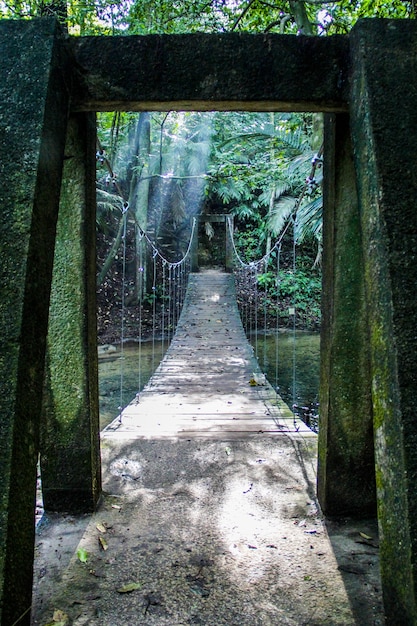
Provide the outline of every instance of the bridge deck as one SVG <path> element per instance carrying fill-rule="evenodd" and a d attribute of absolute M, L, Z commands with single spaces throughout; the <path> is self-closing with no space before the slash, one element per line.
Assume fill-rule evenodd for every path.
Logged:
<path fill-rule="evenodd" d="M 191 275 L 185 303 L 174 338 L 163 360 L 141 395 L 139 403 L 133 402 L 123 411 L 121 423 L 117 418 L 103 431 L 103 437 L 119 437 L 124 438 L 173 436 L 188 437 L 233 437 L 252 434 L 278 434 L 284 432 L 297 432 L 307 435 L 312 434 L 302 421 L 295 419 L 289 409 L 268 383 L 264 382 L 252 348 L 246 339 L 237 308 L 233 277 L 224 273 L 210 271 Z M 250 385 L 255 373 L 255 379 L 264 384 Z"/>
<path fill-rule="evenodd" d="M 137 403 L 133 403 L 101 435 L 104 497 L 99 510 L 89 522 L 78 546 L 88 558 L 85 565 L 74 555 L 62 577 L 47 584 L 44 574 L 37 576 L 33 624 L 49 623 L 55 607 L 65 612 L 73 625 L 120 626 L 143 624 L 150 626 L 231 626 L 372 625 L 383 622 L 374 525 L 365 522 L 328 528 L 321 516 L 315 494 L 316 436 L 300 423 L 294 423 L 291 413 L 268 385 L 253 387 L 248 383 L 258 368 L 237 314 L 232 278 L 226 274 L 206 273 L 192 276 L 183 315 L 168 353 Z M 36 572 L 52 571 L 63 566 L 62 543 L 74 536 L 73 526 L 67 525 L 41 530 Z M 123 593 L 126 584 L 133 584 L 132 591 Z M 58 548 L 53 541 L 53 536 L 60 538 Z"/>

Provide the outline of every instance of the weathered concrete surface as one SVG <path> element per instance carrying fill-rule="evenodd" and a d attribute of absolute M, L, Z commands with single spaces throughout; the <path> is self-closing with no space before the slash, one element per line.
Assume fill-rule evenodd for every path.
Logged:
<path fill-rule="evenodd" d="M 371 523 L 325 525 L 315 498 L 316 435 L 293 419 L 288 409 L 275 398 L 268 386 L 251 387 L 249 381 L 257 368 L 238 316 L 231 275 L 204 272 L 192 278 L 179 328 L 165 359 L 137 405 L 128 406 L 119 425 L 117 420 L 102 433 L 104 500 L 77 545 L 89 554 L 84 565 L 75 555 L 61 578 L 56 557 L 49 562 L 47 554 L 59 549 L 68 554 L 62 544 L 73 539 L 73 519 L 57 533 L 53 523 L 40 529 L 37 571 L 43 574 L 37 581 L 33 624 L 41 626 L 51 620 L 55 607 L 69 615 L 73 625 L 122 626 L 141 623 L 172 626 L 195 624 L 207 626 L 246 625 L 372 626 L 384 624 L 378 575 L 376 527 Z M 137 588 L 129 593 L 118 592 L 128 583 L 137 583 Z"/>
<path fill-rule="evenodd" d="M 317 38 L 270 34 L 257 35 L 240 33 L 216 34 L 204 34 L 200 34 L 73 38 L 71 43 L 80 69 L 79 78 L 73 106 L 78 110 L 102 111 L 111 110 L 231 110 L 340 111 L 347 109 L 348 81 L 348 37 L 342 36 Z"/>
<path fill-rule="evenodd" d="M 95 170 L 96 132 L 95 116 L 91 114 L 75 114 L 69 120 L 55 251 L 48 334 L 48 344 L 43 406 L 43 427 L 41 433 L 41 468 L 44 508 L 48 511 L 80 512 L 93 511 L 101 492 L 101 476 L 99 440 L 97 344 L 95 293 L 96 289 L 96 252 L 95 248 L 96 226 Z"/>
<path fill-rule="evenodd" d="M 369 320 L 378 512 L 381 537 L 381 566 L 388 625 L 417 625 L 417 421 L 416 373 L 417 369 L 417 301 L 415 293 L 417 282 L 417 215 L 416 208 L 417 186 L 417 156 L 415 145 L 417 122 L 417 110 L 414 93 L 417 82 L 417 24 L 412 21 L 383 20 L 379 21 L 366 20 L 356 26 L 351 34 L 352 77 L 351 84 L 351 103 L 352 133 L 358 183 L 359 201 L 362 225 L 367 301 Z"/>
<path fill-rule="evenodd" d="M 318 495 L 322 509 L 327 516 L 353 515 L 362 517 L 376 515 L 375 476 L 369 346 L 369 334 L 365 293 L 361 229 L 348 114 L 326 115 L 324 157 L 323 270 L 321 348 L 320 421 L 319 438 Z"/>
<path fill-rule="evenodd" d="M 18 625 L 29 624 L 30 615 L 34 537 L 34 512 L 36 485 L 36 467 L 39 445 L 39 431 L 47 324 L 54 244 L 69 101 L 69 84 L 71 75 L 55 20 L 0 22 L 0 179 L 0 289 L 0 466 L 1 486 L 0 509 L 0 622 L 2 626 L 11 626 L 25 613 Z"/>

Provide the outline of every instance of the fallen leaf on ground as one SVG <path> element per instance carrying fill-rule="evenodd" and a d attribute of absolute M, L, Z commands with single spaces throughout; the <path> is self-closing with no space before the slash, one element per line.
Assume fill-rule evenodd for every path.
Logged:
<path fill-rule="evenodd" d="M 105 551 L 108 549 L 108 544 L 106 540 L 101 536 L 99 536 L 99 543 L 102 549 Z"/>
<path fill-rule="evenodd" d="M 77 556 L 80 562 L 85 563 L 87 562 L 88 558 L 88 552 L 83 548 L 79 548 L 77 551 Z"/>
<path fill-rule="evenodd" d="M 53 619 L 52 622 L 47 622 L 49 623 L 44 625 L 47 626 L 67 626 L 69 623 L 69 619 L 67 614 L 66 614 L 61 610 L 55 610 L 53 615 Z"/>
<path fill-rule="evenodd" d="M 102 533 L 106 533 L 107 531 L 107 529 L 104 523 L 98 523 L 96 526 L 97 530 Z"/>
<path fill-rule="evenodd" d="M 368 540 L 372 540 L 372 537 L 362 532 L 359 532 L 360 536 L 365 539 Z"/>
<path fill-rule="evenodd" d="M 141 584 L 137 582 L 130 582 L 117 589 L 118 594 L 119 593 L 129 593 L 133 591 L 141 588 Z"/>

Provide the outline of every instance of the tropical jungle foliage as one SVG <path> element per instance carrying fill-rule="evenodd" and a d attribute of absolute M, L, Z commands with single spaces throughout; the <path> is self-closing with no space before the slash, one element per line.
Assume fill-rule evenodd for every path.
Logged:
<path fill-rule="evenodd" d="M 99 257 L 98 280 L 104 301 L 114 300 L 116 291 L 112 281 L 121 275 L 120 246 L 125 227 L 130 241 L 132 258 L 141 251 L 136 225 L 146 231 L 168 259 L 177 260 L 184 252 L 190 235 L 192 216 L 216 213 L 233 213 L 238 251 L 250 262 L 265 253 L 296 214 L 295 237 L 299 247 L 298 256 L 303 259 L 302 268 L 293 270 L 291 257 L 293 231 L 291 226 L 283 243 L 283 267 L 279 290 L 298 284 L 297 309 L 302 310 L 304 300 L 309 299 L 315 311 L 319 308 L 319 269 L 321 234 L 321 117 L 316 114 L 172 112 L 166 113 L 156 112 L 100 114 L 98 118 L 99 151 L 104 150 L 98 161 L 98 209 Z M 0 17 L 18 19 L 55 14 L 72 35 L 117 35 L 198 32 L 220 33 L 233 31 L 259 33 L 303 34 L 324 36 L 348 32 L 360 17 L 416 18 L 417 11 L 415 1 L 351 0 L 171 0 L 68 0 L 0 0 Z M 267 268 L 258 280 L 267 297 L 276 299 L 278 289 Z M 137 298 L 140 285 L 136 265 L 128 260 L 128 277 L 131 282 L 132 299 Z M 210 241 L 212 226 L 207 222 L 207 234 Z M 142 264 L 146 275 L 146 258 Z"/>

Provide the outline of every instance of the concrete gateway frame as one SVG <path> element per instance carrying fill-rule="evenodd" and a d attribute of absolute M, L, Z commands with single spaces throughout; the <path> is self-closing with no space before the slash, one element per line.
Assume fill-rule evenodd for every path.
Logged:
<path fill-rule="evenodd" d="M 34 535 L 34 511 L 37 458 L 40 450 L 46 510 L 93 510 L 100 496 L 101 480 L 99 447 L 95 302 L 95 124 L 93 110 L 233 110 L 322 111 L 326 113 L 325 136 L 324 242 L 321 416 L 319 442 L 318 495 L 325 515 L 369 515 L 377 508 L 380 532 L 382 581 L 387 624 L 417 625 L 417 419 L 417 299 L 415 293 L 417 282 L 417 151 L 417 108 L 414 101 L 417 82 L 417 22 L 368 19 L 357 24 L 349 36 L 325 38 L 240 34 L 68 38 L 51 19 L 0 22 L 0 173 L 1 300 L 0 305 L 0 474 L 2 479 L 0 506 L 0 626 L 30 623 Z"/>

